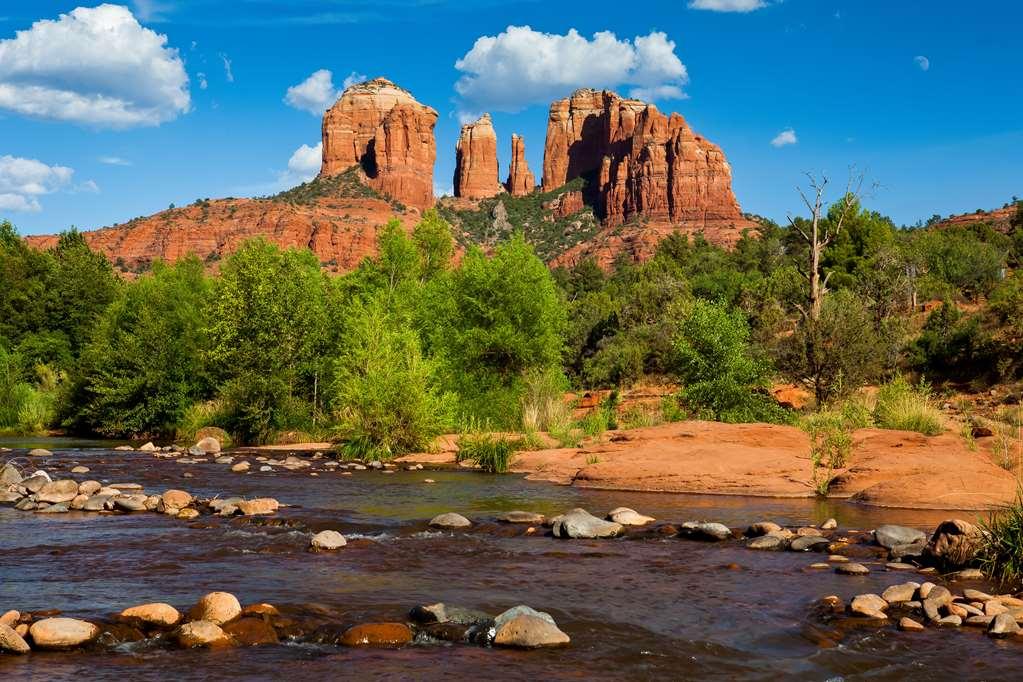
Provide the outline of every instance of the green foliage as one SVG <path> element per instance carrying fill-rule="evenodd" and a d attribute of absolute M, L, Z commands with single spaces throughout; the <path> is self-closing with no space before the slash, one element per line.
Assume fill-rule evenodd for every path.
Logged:
<path fill-rule="evenodd" d="M 490 473 L 503 473 L 507 472 L 510 460 L 515 451 L 515 443 L 507 439 L 488 432 L 476 430 L 461 434 L 458 441 L 458 449 L 456 457 L 458 462 L 468 461 Z"/>
<path fill-rule="evenodd" d="M 875 421 L 879 428 L 895 430 L 913 431 L 929 436 L 939 435 L 943 430 L 940 413 L 932 404 L 930 385 L 922 381 L 915 387 L 900 375 L 884 385 L 878 391 L 874 415 Z"/>
<path fill-rule="evenodd" d="M 947 228 L 925 230 L 916 234 L 912 245 L 919 255 L 926 269 L 927 278 L 926 282 L 933 293 L 940 294 L 947 291 L 973 298 L 985 295 L 993 288 L 1006 264 L 1006 255 L 1010 246 L 1010 239 L 987 228 Z"/>
<path fill-rule="evenodd" d="M 227 423 L 222 407 L 218 401 L 214 400 L 193 403 L 186 408 L 176 422 L 175 440 L 186 443 L 195 443 L 198 439 L 198 434 L 201 429 L 207 427 L 216 427 L 223 428 L 223 424 Z M 223 442 L 222 447 L 228 447 Z"/>
<path fill-rule="evenodd" d="M 982 535 L 981 545 L 978 554 L 980 566 L 984 573 L 1005 583 L 1018 583 L 1023 577 L 1023 490 L 1019 490 L 1014 502 L 990 513 L 989 517 L 980 524 Z"/>
<path fill-rule="evenodd" d="M 570 410 L 564 399 L 567 383 L 562 373 L 556 368 L 538 369 L 527 370 L 523 378 L 521 427 L 527 432 L 547 431 L 561 427 L 571 421 Z"/>
<path fill-rule="evenodd" d="M 947 301 L 930 313 L 920 334 L 907 348 L 907 363 L 911 368 L 928 375 L 955 379 L 980 380 L 991 379 L 996 367 L 995 357 L 997 352 L 993 339 L 981 326 L 981 319 L 977 316 L 964 314 L 955 303 Z"/>
<path fill-rule="evenodd" d="M 451 423 L 451 400 L 439 385 L 435 363 L 422 355 L 418 334 L 399 320 L 390 315 L 382 301 L 374 300 L 368 304 L 355 306 L 351 311 L 342 342 L 343 353 L 336 359 L 330 400 L 338 415 L 339 431 L 344 441 L 372 445 L 374 456 L 388 458 L 408 452 L 428 450 L 433 439 Z"/>
<path fill-rule="evenodd" d="M 339 174 L 325 177 L 319 176 L 310 181 L 268 197 L 270 201 L 300 205 L 312 205 L 322 198 L 368 198 L 383 199 L 382 195 L 364 183 L 361 171 L 358 166 L 354 166 Z"/>
<path fill-rule="evenodd" d="M 680 396 L 682 403 L 697 416 L 729 422 L 786 422 L 792 419 L 769 396 L 757 391 L 767 387 L 770 371 L 767 365 L 754 357 L 749 344 L 749 327 L 741 311 L 728 311 L 723 305 L 697 300 L 692 303 L 678 328 L 675 338 L 674 373 L 683 386 Z"/>
<path fill-rule="evenodd" d="M 810 456 L 812 467 L 813 485 L 816 493 L 821 496 L 826 496 L 837 471 L 845 467 L 848 463 L 853 444 L 851 426 L 839 413 L 821 413 L 803 420 L 801 426 L 810 438 L 811 445 Z"/>
<path fill-rule="evenodd" d="M 56 378 L 52 376 L 48 381 L 43 378 L 52 373 L 44 366 L 37 367 L 41 380 L 38 386 L 24 380 L 26 373 L 23 358 L 16 354 L 7 351 L 0 338 L 0 433 L 9 433 L 21 435 L 44 433 L 54 422 L 54 410 Z"/>
<path fill-rule="evenodd" d="M 68 423 L 110 437 L 150 436 L 174 433 L 176 425 L 190 406 L 209 391 L 209 382 L 201 355 L 204 346 L 202 312 L 209 296 L 209 283 L 198 258 L 190 257 L 170 266 L 157 262 L 151 273 L 124 287 L 119 297 L 100 316 L 74 374 L 68 405 Z"/>

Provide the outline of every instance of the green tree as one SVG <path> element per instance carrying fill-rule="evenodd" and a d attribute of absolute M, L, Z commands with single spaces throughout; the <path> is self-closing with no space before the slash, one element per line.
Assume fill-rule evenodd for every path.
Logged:
<path fill-rule="evenodd" d="M 220 276 L 215 283 L 205 318 L 205 331 L 211 341 L 207 356 L 215 377 L 223 382 L 222 394 L 225 400 L 229 424 L 242 442 L 264 441 L 280 430 L 299 426 L 296 421 L 309 421 L 314 408 L 325 363 L 321 352 L 326 342 L 325 278 L 314 255 L 308 250 L 282 250 L 261 238 L 247 242 L 224 261 Z"/>
<path fill-rule="evenodd" d="M 126 286 L 121 294 L 101 315 L 80 360 L 69 405 L 71 423 L 94 432 L 113 437 L 171 434 L 185 410 L 194 402 L 204 397 L 210 386 L 201 355 L 204 346 L 202 312 L 208 298 L 209 284 L 200 261 L 193 256 L 171 265 L 155 262 L 151 273 Z"/>
<path fill-rule="evenodd" d="M 118 294 L 121 283 L 106 257 L 91 250 L 80 231 L 72 229 L 60 234 L 56 247 L 52 251 L 56 264 L 51 285 L 53 299 L 48 313 L 52 326 L 66 333 L 73 352 L 77 353 L 88 339 L 89 332 L 99 316 Z"/>

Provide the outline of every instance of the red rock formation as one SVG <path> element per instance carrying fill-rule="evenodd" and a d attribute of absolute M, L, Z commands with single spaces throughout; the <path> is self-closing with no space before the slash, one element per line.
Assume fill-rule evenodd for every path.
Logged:
<path fill-rule="evenodd" d="M 401 202 L 422 209 L 433 206 L 433 168 L 436 156 L 434 129 L 438 116 L 436 111 L 416 101 L 409 92 L 382 78 L 350 86 L 324 115 L 322 127 L 323 153 L 321 176 L 337 175 L 356 165 L 360 165 L 368 177 L 367 184 Z"/>
<path fill-rule="evenodd" d="M 409 231 L 420 218 L 415 211 L 398 212 L 385 200 L 369 198 L 321 198 L 306 205 L 262 199 L 224 199 L 165 211 L 127 223 L 83 233 L 87 243 L 125 271 L 146 269 L 156 258 L 172 262 L 193 252 L 213 270 L 219 261 L 235 250 L 246 240 L 261 236 L 282 247 L 310 248 L 316 255 L 325 269 L 332 272 L 344 272 L 355 268 L 364 257 L 375 255 L 378 231 L 392 217 L 397 217 Z M 25 239 L 32 246 L 43 249 L 56 246 L 57 236 L 30 236 Z"/>
<path fill-rule="evenodd" d="M 492 197 L 504 190 L 499 180 L 499 174 L 497 152 L 497 138 L 489 114 L 483 114 L 477 121 L 462 126 L 460 136 L 456 146 L 456 164 L 454 174 L 454 196 L 472 199 L 480 199 Z"/>
<path fill-rule="evenodd" d="M 754 226 L 743 217 L 731 188 L 731 170 L 720 148 L 692 132 L 681 115 L 664 116 L 654 105 L 623 98 L 610 91 L 578 90 L 569 98 L 554 102 L 550 108 L 544 163 L 543 190 L 551 191 L 580 176 L 590 176 L 589 195 L 606 227 L 621 225 L 636 217 L 650 223 L 666 223 L 686 231 L 731 232 L 722 241 L 734 241 L 742 229 Z"/>
<path fill-rule="evenodd" d="M 583 209 L 585 204 L 582 193 L 577 191 L 571 191 L 560 194 L 557 198 L 542 204 L 542 208 L 551 212 L 555 219 L 563 218 L 573 214 Z"/>
<path fill-rule="evenodd" d="M 513 134 L 511 140 L 511 159 L 508 178 L 505 184 L 506 190 L 514 196 L 524 196 L 534 191 L 536 185 L 535 178 L 529 167 L 525 157 L 524 139 L 519 135 Z"/>

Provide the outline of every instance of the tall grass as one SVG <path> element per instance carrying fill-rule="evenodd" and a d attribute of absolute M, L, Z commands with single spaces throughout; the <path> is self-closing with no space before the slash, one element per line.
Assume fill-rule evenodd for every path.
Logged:
<path fill-rule="evenodd" d="M 982 570 L 989 575 L 1004 582 L 1019 583 L 1023 578 L 1023 490 L 1018 490 L 1016 500 L 1011 504 L 992 512 L 987 519 L 980 524 L 983 537 L 978 555 Z"/>
<path fill-rule="evenodd" d="M 812 468 L 812 482 L 815 492 L 821 496 L 826 496 L 835 477 L 835 471 L 847 467 L 853 444 L 852 433 L 853 425 L 838 412 L 816 414 L 803 420 L 801 426 L 809 437 L 811 442 L 810 457 Z"/>
<path fill-rule="evenodd" d="M 515 442 L 489 432 L 479 431 L 468 432 L 459 437 L 456 459 L 459 463 L 468 460 L 488 473 L 503 473 L 507 472 L 511 457 L 515 450 Z"/>
<path fill-rule="evenodd" d="M 185 410 L 176 427 L 176 439 L 182 442 L 192 443 L 196 440 L 197 433 L 204 427 L 216 426 L 220 427 L 224 421 L 224 413 L 222 405 L 217 401 L 207 401 L 193 404 Z"/>
<path fill-rule="evenodd" d="M 533 371 L 526 374 L 523 384 L 523 393 L 521 399 L 521 425 L 524 431 L 529 432 L 558 430 L 571 422 L 571 410 L 564 400 L 565 380 L 559 370 L 549 370 L 547 371 Z"/>
<path fill-rule="evenodd" d="M 900 376 L 879 388 L 874 413 L 874 419 L 878 427 L 885 429 L 911 431 L 930 436 L 941 434 L 943 430 L 940 411 L 932 405 L 932 397 L 929 385 L 922 381 L 916 386 L 912 386 L 904 377 Z"/>

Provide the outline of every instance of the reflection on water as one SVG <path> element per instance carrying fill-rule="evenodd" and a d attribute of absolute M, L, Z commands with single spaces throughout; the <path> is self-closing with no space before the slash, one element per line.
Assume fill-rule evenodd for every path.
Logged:
<path fill-rule="evenodd" d="M 197 528 L 153 513 L 106 517 L 82 514 L 34 515 L 0 507 L 0 610 L 58 608 L 72 615 L 103 617 L 135 603 L 163 600 L 185 609 L 207 590 L 231 590 L 245 603 L 268 601 L 293 612 L 327 614 L 339 623 L 401 619 L 411 605 L 440 601 L 496 612 L 522 602 L 550 612 L 573 640 L 571 648 L 555 651 L 517 652 L 458 646 L 416 646 L 397 651 L 361 651 L 302 645 L 208 652 L 141 649 L 119 654 L 44 654 L 0 658 L 0 676 L 10 679 L 286 679 L 382 678 L 687 679 L 865 678 L 891 680 L 957 677 L 1014 678 L 1023 645 L 993 642 L 975 632 L 932 631 L 911 635 L 888 629 L 853 632 L 837 645 L 813 634 L 808 604 L 827 593 L 847 597 L 906 580 L 906 575 L 878 571 L 859 579 L 806 570 L 812 555 L 749 552 L 735 543 L 709 544 L 658 538 L 562 542 L 492 522 L 494 513 L 518 508 L 552 514 L 580 505 L 597 514 L 625 505 L 667 521 L 710 519 L 738 527 L 763 518 L 795 526 L 836 517 L 843 528 L 869 528 L 886 521 L 930 528 L 947 513 L 868 509 L 840 502 L 591 491 L 463 471 L 357 472 L 348 477 L 321 469 L 240 475 L 213 463 L 184 465 L 138 453 L 91 450 L 59 453 L 44 466 L 66 471 L 80 462 L 93 469 L 87 476 L 106 481 L 137 481 L 156 491 L 178 486 L 200 495 L 272 496 L 290 505 L 272 522 L 204 518 Z M 335 555 L 305 552 L 313 531 L 335 527 L 348 535 L 349 545 Z M 457 511 L 479 522 L 470 532 L 429 531 L 425 520 L 442 511 Z"/>

